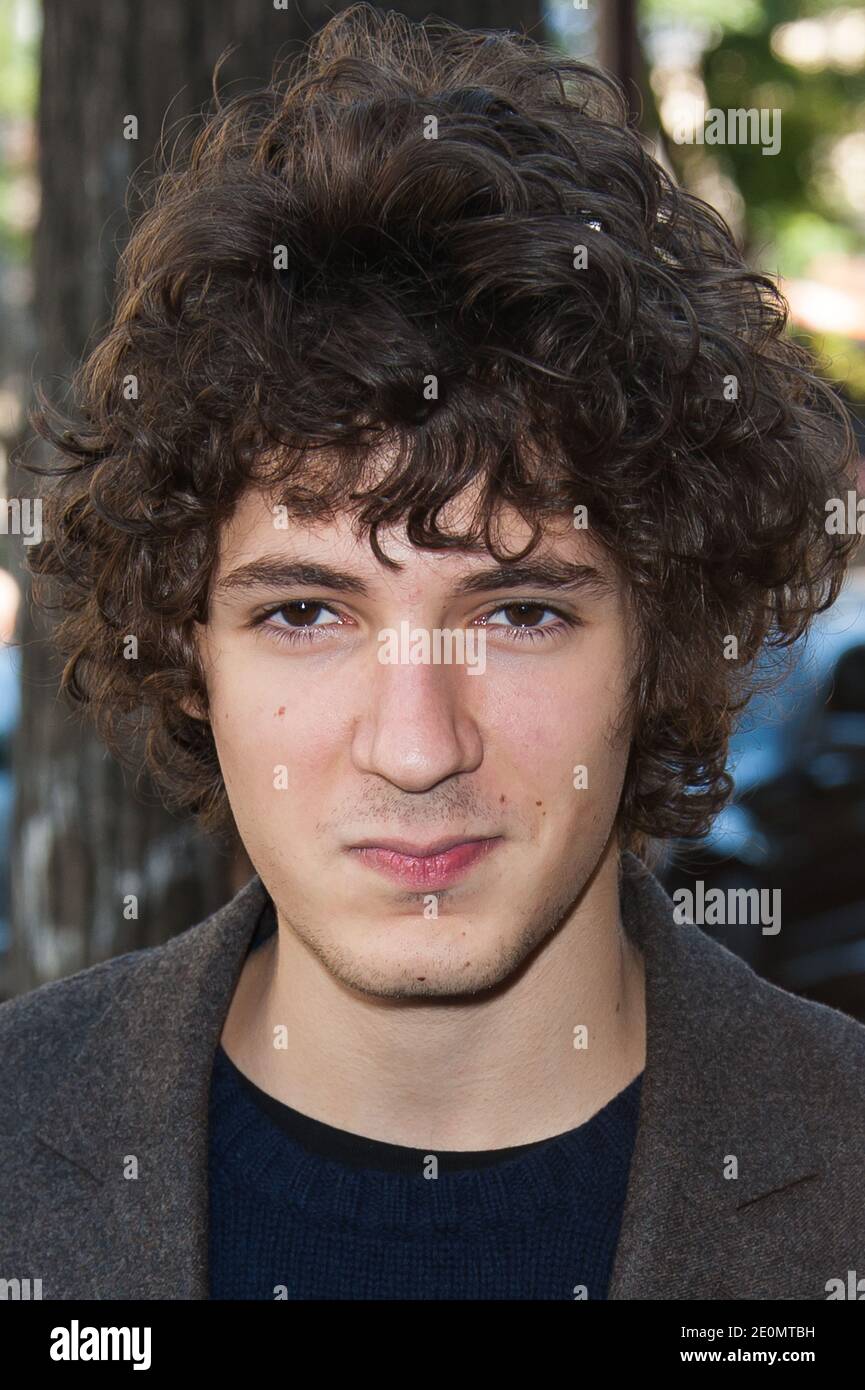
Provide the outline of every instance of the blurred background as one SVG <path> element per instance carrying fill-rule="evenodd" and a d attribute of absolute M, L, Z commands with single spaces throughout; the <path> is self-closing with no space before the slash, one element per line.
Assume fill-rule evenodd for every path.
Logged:
<path fill-rule="evenodd" d="M 865 454 L 865 2 L 750 0 L 525 0 L 454 0 L 436 5 L 387 5 L 418 20 L 432 13 L 475 28 L 519 28 L 618 74 L 650 150 L 673 176 L 723 212 L 751 264 L 778 277 L 791 309 L 790 333 L 810 346 L 852 410 Z M 109 317 L 114 269 L 160 139 L 184 145 L 192 118 L 210 98 L 212 66 L 227 45 L 234 49 L 220 80 L 234 92 L 267 79 L 274 56 L 302 43 L 341 6 L 274 0 L 0 0 L 0 468 L 3 499 L 34 497 L 36 481 L 20 462 L 42 462 L 24 421 L 35 380 L 62 399 L 75 363 Z M 239 846 L 217 846 L 165 811 L 143 778 L 133 787 L 83 723 L 56 696 L 59 671 L 42 618 L 32 613 L 22 571 L 25 537 L 0 532 L 0 999 L 125 951 L 156 943 L 200 920 L 229 898 L 252 872 Z M 669 885 L 782 889 L 782 931 L 765 936 L 757 926 L 704 928 L 784 987 L 834 1005 L 865 1021 L 865 571 L 860 554 L 842 597 L 785 662 L 782 684 L 750 705 L 730 750 L 735 796 L 702 843 L 668 845 L 658 871 Z M 770 155 L 753 143 L 709 143 L 700 113 L 715 108 L 781 110 L 781 148 Z M 135 893 L 140 912 L 128 919 L 118 904 Z"/>

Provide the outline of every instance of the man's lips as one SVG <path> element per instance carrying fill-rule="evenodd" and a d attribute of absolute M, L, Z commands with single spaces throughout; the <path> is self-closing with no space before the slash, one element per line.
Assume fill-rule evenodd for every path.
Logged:
<path fill-rule="evenodd" d="M 449 838 L 441 838 L 426 845 L 422 845 L 397 837 L 366 838 L 351 844 L 351 849 L 372 848 L 390 850 L 409 857 L 420 858 L 443 853 L 461 844 L 482 842 L 493 837 L 483 836 L 453 836 Z"/>
<path fill-rule="evenodd" d="M 389 838 L 376 841 L 362 841 L 350 847 L 349 852 L 368 866 L 386 874 L 397 882 L 418 888 L 443 888 L 454 882 L 501 843 L 502 836 L 467 839 L 440 840 L 426 847 L 414 845 L 405 840 Z"/>

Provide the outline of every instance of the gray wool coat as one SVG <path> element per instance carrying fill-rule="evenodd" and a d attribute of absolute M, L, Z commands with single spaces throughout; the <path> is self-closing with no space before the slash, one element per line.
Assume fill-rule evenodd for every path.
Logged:
<path fill-rule="evenodd" d="M 622 918 L 646 957 L 647 1051 L 637 1135 L 609 1295 L 611 1300 L 826 1299 L 829 1281 L 865 1277 L 865 1027 L 836 1011 L 774 988 L 696 926 L 673 924 L 673 903 L 659 883 L 633 855 L 622 859 Z M 0 1280 L 41 1279 L 44 1299 L 207 1299 L 207 1127 L 210 1072 L 227 1009 L 267 893 L 257 874 L 222 909 L 163 945 L 123 955 L 0 1005 Z M 137 1179 L 123 1176 L 129 1155 L 138 1158 Z M 729 1155 L 738 1160 L 738 1177 L 724 1177 Z"/>

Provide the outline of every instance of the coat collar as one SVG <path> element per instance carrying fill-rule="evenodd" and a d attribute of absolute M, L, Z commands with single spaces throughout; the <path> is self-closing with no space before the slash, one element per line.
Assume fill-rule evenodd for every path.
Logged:
<path fill-rule="evenodd" d="M 609 1294 L 610 1299 L 689 1297 L 699 1274 L 697 1251 L 715 1247 L 737 1210 L 820 1172 L 819 1146 L 789 1085 L 789 1067 L 771 1014 L 785 995 L 759 979 L 746 965 L 695 927 L 674 925 L 672 902 L 657 880 L 633 855 L 623 855 L 621 885 L 622 922 L 646 957 L 647 1050 L 637 1135 Z M 90 1256 L 79 1232 L 65 1258 L 79 1261 L 79 1285 L 89 1283 L 98 1297 L 152 1297 L 154 1287 L 179 1300 L 207 1298 L 207 1123 L 210 1074 L 222 1027 L 252 936 L 270 897 L 256 874 L 226 906 L 164 946 L 129 958 L 124 983 L 108 988 L 106 1008 L 88 1028 L 84 1044 L 64 1064 L 64 1079 L 29 1116 L 41 1142 L 76 1165 L 90 1185 L 100 1183 L 99 1226 L 115 1233 Z M 735 1181 L 722 1175 L 731 1155 L 739 1164 Z M 133 1158 L 138 1166 L 134 1187 L 123 1180 Z"/>
<path fill-rule="evenodd" d="M 761 979 L 739 958 L 694 926 L 673 923 L 674 904 L 658 880 L 632 855 L 624 855 L 621 885 L 621 919 L 644 953 L 646 969 L 647 1044 L 639 1123 L 608 1299 L 684 1299 L 716 1296 L 721 1287 L 733 1298 L 753 1280 L 759 1281 L 738 1214 L 769 1194 L 778 1194 L 823 1171 L 819 1140 L 809 1126 L 802 1097 L 791 1082 L 790 1060 L 783 1044 L 790 1024 L 785 1014 L 792 997 Z M 734 1159 L 738 1176 L 726 1176 Z"/>

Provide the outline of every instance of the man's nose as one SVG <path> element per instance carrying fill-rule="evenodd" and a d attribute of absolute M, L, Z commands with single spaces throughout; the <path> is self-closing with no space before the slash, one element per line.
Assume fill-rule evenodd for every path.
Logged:
<path fill-rule="evenodd" d="M 365 707 L 359 714 L 353 741 L 353 760 L 359 771 L 376 774 L 407 791 L 423 791 L 456 774 L 472 771 L 479 766 L 483 755 L 482 739 L 476 716 L 483 678 L 471 678 L 465 664 L 412 664 L 405 662 L 377 663 L 366 688 Z"/>

